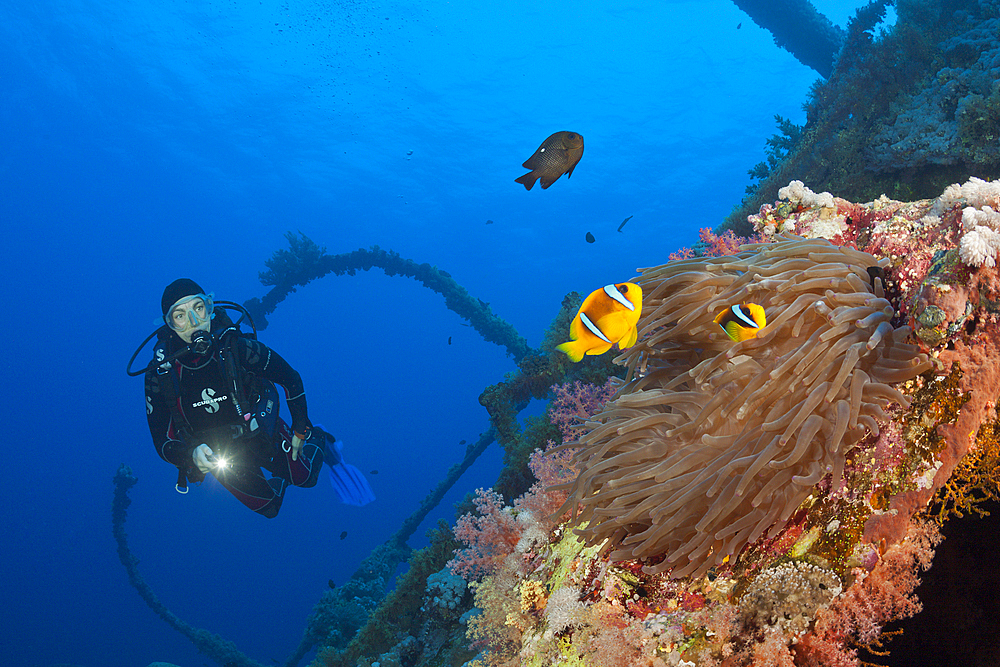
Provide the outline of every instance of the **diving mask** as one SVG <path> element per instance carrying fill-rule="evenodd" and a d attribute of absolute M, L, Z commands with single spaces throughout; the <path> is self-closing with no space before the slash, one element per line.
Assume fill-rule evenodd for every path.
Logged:
<path fill-rule="evenodd" d="M 211 320 L 213 316 L 213 300 L 211 294 L 198 294 L 181 298 L 170 308 L 164 319 L 168 327 L 177 333 L 179 337 L 187 343 L 191 342 L 192 333 L 197 330 L 209 332 L 211 328 Z"/>

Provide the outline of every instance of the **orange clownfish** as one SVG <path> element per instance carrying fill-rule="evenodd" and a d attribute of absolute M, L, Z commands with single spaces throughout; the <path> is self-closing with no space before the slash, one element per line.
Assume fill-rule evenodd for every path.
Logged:
<path fill-rule="evenodd" d="M 584 301 L 570 326 L 570 341 L 559 345 L 556 349 L 566 353 L 573 362 L 578 362 L 586 355 L 598 355 L 608 351 L 616 342 L 621 350 L 631 346 L 637 341 L 637 322 L 641 313 L 642 290 L 637 284 L 627 282 L 608 285 L 591 293 Z"/>
<path fill-rule="evenodd" d="M 764 308 L 754 303 L 747 303 L 725 309 L 716 316 L 714 322 L 719 325 L 733 341 L 738 342 L 756 337 L 760 329 L 766 326 L 766 318 Z"/>

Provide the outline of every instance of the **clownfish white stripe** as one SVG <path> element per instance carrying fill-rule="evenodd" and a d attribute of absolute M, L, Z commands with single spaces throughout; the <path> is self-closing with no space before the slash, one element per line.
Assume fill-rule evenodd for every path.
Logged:
<path fill-rule="evenodd" d="M 579 314 L 582 322 L 593 334 L 605 342 L 610 344 L 612 343 L 589 317 L 585 313 L 581 312 Z"/>
<path fill-rule="evenodd" d="M 749 316 L 743 312 L 742 306 L 732 306 L 731 310 L 734 316 L 744 324 L 745 326 L 756 329 L 760 328 L 758 324 Z"/>
<path fill-rule="evenodd" d="M 629 310 L 634 312 L 634 306 L 618 289 L 614 284 L 610 284 L 603 287 L 604 291 L 608 296 L 621 304 Z"/>

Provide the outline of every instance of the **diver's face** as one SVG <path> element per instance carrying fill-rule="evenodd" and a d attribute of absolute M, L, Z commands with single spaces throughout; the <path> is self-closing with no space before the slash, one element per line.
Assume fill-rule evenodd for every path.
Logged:
<path fill-rule="evenodd" d="M 205 300 L 200 295 L 181 300 L 172 307 L 168 315 L 168 324 L 185 343 L 190 343 L 195 330 L 210 331 L 210 318 Z"/>

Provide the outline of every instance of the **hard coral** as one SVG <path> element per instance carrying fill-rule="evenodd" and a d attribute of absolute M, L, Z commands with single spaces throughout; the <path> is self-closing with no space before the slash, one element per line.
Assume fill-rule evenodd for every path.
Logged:
<path fill-rule="evenodd" d="M 567 507 L 578 508 L 579 532 L 589 544 L 605 543 L 613 560 L 645 559 L 647 572 L 671 571 L 671 576 L 702 575 L 760 537 L 776 535 L 817 482 L 832 471 L 833 488 L 839 487 L 847 451 L 869 431 L 877 433 L 889 402 L 907 405 L 907 399 L 890 385 L 914 377 L 931 366 L 926 357 L 904 341 L 910 329 L 891 327 L 893 310 L 867 269 L 879 266 L 873 256 L 821 240 L 786 236 L 772 243 L 751 245 L 735 256 L 673 262 L 643 271 L 640 280 L 645 295 L 639 342 L 622 356 L 629 365 L 629 382 L 588 426 L 592 429 L 572 444 L 581 473 L 573 485 Z M 712 320 L 723 309 L 746 301 L 762 304 L 770 320 L 757 337 L 734 344 Z"/>
<path fill-rule="evenodd" d="M 818 609 L 825 607 L 843 591 L 840 579 L 835 573 L 803 561 L 793 561 L 780 564 L 763 572 L 756 577 L 740 601 L 740 607 L 746 621 L 760 627 L 777 629 L 783 632 L 804 633 L 809 627 Z"/>

